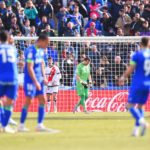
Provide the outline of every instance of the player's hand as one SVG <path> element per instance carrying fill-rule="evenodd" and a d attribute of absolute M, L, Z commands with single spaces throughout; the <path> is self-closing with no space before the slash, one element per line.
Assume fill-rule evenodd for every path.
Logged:
<path fill-rule="evenodd" d="M 92 87 L 92 81 L 89 82 L 89 87 Z"/>
<path fill-rule="evenodd" d="M 85 87 L 83 88 L 88 88 L 88 84 L 85 82 L 81 81 L 81 84 Z"/>
<path fill-rule="evenodd" d="M 48 83 L 48 82 L 47 78 L 44 78 L 44 84 L 47 85 Z"/>
<path fill-rule="evenodd" d="M 35 82 L 36 89 L 40 91 L 41 90 L 41 86 L 39 82 Z"/>

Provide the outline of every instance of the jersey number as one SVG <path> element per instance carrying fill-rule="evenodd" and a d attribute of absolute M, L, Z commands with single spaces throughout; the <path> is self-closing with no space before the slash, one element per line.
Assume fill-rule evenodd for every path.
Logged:
<path fill-rule="evenodd" d="M 145 76 L 146 76 L 150 75 L 150 60 L 148 59 L 146 60 L 145 60 L 144 64 Z"/>
<path fill-rule="evenodd" d="M 15 62 L 15 55 L 13 50 L 11 51 L 6 51 L 8 50 L 1 49 L 0 51 L 0 55 L 2 55 L 2 61 L 3 63 L 10 62 Z"/>

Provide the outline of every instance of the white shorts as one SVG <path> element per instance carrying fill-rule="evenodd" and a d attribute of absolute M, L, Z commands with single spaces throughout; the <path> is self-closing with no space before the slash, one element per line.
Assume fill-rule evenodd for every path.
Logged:
<path fill-rule="evenodd" d="M 47 87 L 47 89 L 46 93 L 49 94 L 58 93 L 58 91 L 59 87 L 57 86 L 53 86 L 55 87 Z"/>

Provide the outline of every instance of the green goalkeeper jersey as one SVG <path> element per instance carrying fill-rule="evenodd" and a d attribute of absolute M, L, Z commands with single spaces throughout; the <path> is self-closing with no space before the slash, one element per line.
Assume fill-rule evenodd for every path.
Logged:
<path fill-rule="evenodd" d="M 82 63 L 80 63 L 77 67 L 77 74 L 80 78 L 82 81 L 87 82 L 88 79 L 90 74 L 90 65 L 85 65 Z M 78 82 L 78 81 L 77 80 L 77 82 Z"/>
<path fill-rule="evenodd" d="M 80 63 L 77 67 L 77 74 L 80 78 L 82 81 L 87 83 L 88 79 L 89 79 L 90 71 L 90 65 L 87 65 L 87 66 L 82 63 Z M 77 93 L 79 96 L 84 95 L 86 97 L 88 97 L 88 90 L 89 92 L 88 88 L 85 88 L 78 80 L 77 82 L 77 88 L 76 86 L 77 90 Z"/>

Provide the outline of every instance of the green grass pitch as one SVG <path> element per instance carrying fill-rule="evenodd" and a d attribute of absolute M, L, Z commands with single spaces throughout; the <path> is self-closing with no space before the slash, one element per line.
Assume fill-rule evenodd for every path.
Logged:
<path fill-rule="evenodd" d="M 32 130 L 28 133 L 24 133 L 8 134 L 0 133 L 0 150 L 150 150 L 150 129 L 144 137 L 139 137 L 135 138 L 130 136 L 134 124 L 133 120 L 128 113 L 92 113 L 88 115 L 81 113 L 74 114 L 70 113 L 66 113 L 48 114 L 46 116 L 45 122 L 45 126 L 54 129 L 60 130 L 60 133 L 55 134 L 43 133 L 39 133 L 35 132 L 36 120 L 37 113 L 29 113 L 28 119 L 25 125 Z M 12 117 L 18 122 L 20 114 L 16 113 Z M 146 113 L 147 119 L 150 123 L 150 113 Z"/>

